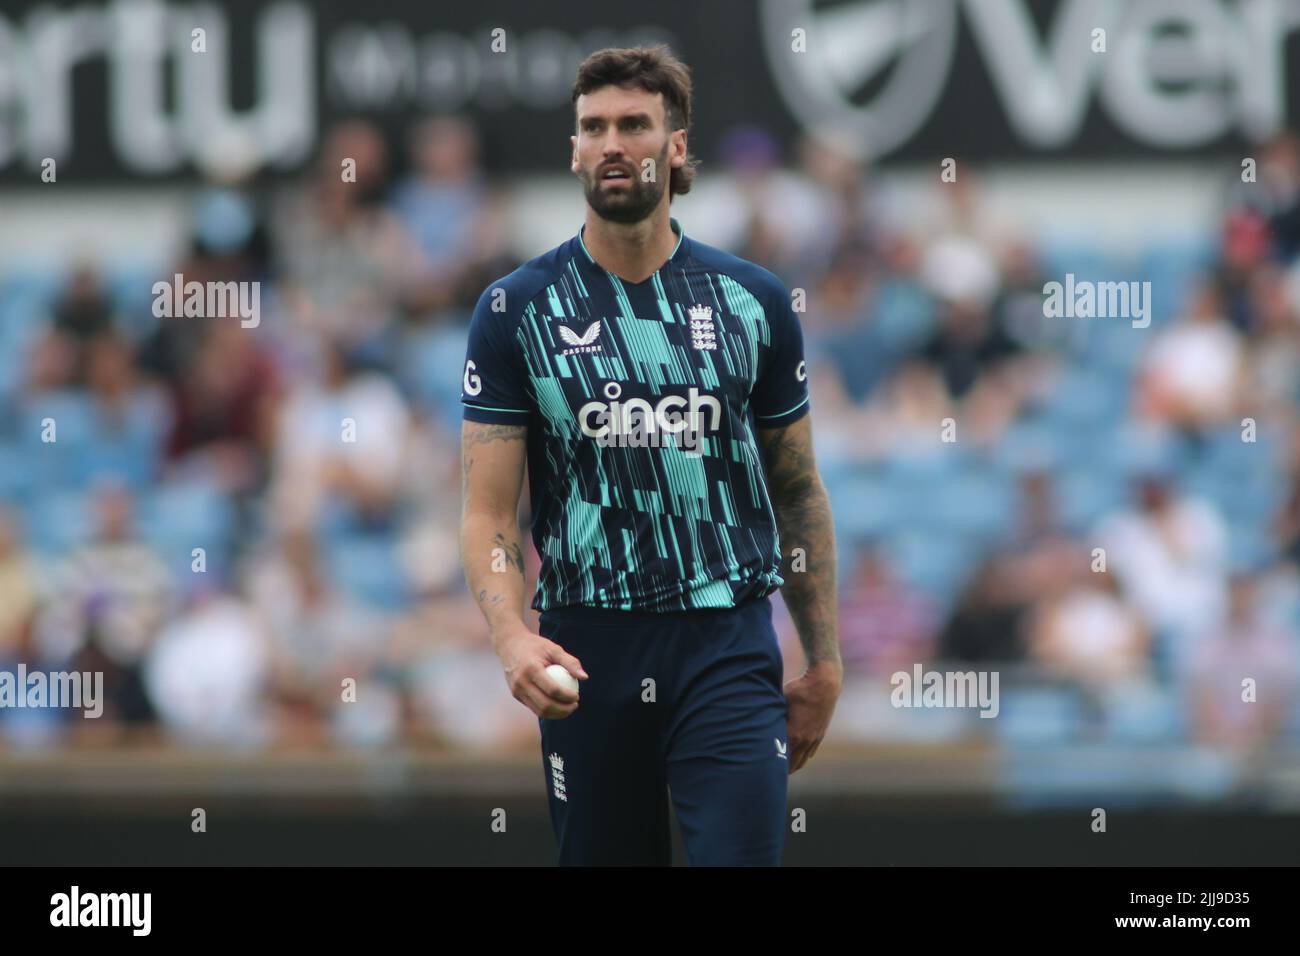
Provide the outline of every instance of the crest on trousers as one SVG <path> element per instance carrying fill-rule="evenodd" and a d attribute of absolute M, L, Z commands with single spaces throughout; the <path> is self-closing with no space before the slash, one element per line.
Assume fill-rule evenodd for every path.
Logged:
<path fill-rule="evenodd" d="M 556 798 L 567 802 L 567 794 L 564 775 L 564 759 L 555 752 L 547 756 L 551 769 L 553 792 Z"/>

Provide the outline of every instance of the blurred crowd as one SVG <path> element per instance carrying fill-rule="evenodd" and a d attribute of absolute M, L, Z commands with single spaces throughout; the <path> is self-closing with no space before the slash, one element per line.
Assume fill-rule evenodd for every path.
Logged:
<path fill-rule="evenodd" d="M 808 140 L 787 151 L 764 129 L 732 129 L 707 172 L 713 187 L 674 204 L 686 230 L 707 223 L 708 240 L 765 266 L 807 295 L 804 322 L 818 455 L 838 524 L 846 687 L 831 735 L 844 741 L 911 738 L 916 714 L 889 707 L 890 674 L 917 664 L 1000 670 L 1001 717 L 935 733 L 996 733 L 1004 742 L 1109 739 L 1257 750 L 1300 736 L 1300 374 L 1300 146 L 1287 134 L 1261 152 L 1256 183 L 1225 183 L 1218 232 L 1194 237 L 1161 235 L 1120 257 L 1096 239 L 1011 223 L 981 189 L 977 170 L 933 185 L 933 205 L 921 216 L 860 165 Z M 0 710 L 0 748 L 174 740 L 192 746 L 377 746 L 409 740 L 477 751 L 536 747 L 536 719 L 510 696 L 458 564 L 460 381 L 469 311 L 484 287 L 532 254 L 512 241 L 510 192 L 487 178 L 474 126 L 447 116 L 426 121 L 401 148 L 360 120 L 329 130 L 310 173 L 288 185 L 212 184 L 194 193 L 189 243 L 170 264 L 77 262 L 65 273 L 8 271 L 0 285 L 0 666 L 104 671 L 107 701 L 100 721 L 58 711 Z M 1151 322 L 1045 317 L 1043 284 L 1069 274 L 1081 280 L 1151 282 Z M 260 282 L 262 319 L 248 328 L 237 317 L 155 318 L 150 288 L 177 272 L 187 281 Z M 802 667 L 796 633 L 779 615 L 789 677 Z M 575 184 L 571 219 L 576 232 L 584 210 Z"/>

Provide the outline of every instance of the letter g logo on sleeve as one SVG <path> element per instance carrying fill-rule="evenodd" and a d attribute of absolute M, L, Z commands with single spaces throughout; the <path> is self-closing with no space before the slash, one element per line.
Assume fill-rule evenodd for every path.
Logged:
<path fill-rule="evenodd" d="M 481 377 L 476 374 L 472 374 L 476 369 L 476 363 L 472 360 L 468 360 L 466 365 L 463 382 L 463 387 L 466 394 L 470 396 L 476 396 L 480 394 L 482 390 L 482 384 Z"/>

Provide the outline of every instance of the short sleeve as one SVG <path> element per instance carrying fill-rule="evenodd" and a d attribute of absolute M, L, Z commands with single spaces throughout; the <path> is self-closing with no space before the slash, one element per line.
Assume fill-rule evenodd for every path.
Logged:
<path fill-rule="evenodd" d="M 798 420 L 809 412 L 809 397 L 801 325 L 783 286 L 778 285 L 775 295 L 767 297 L 765 310 L 771 333 L 770 343 L 765 360 L 760 360 L 760 371 L 751 395 L 751 405 L 759 428 L 781 427 Z"/>
<path fill-rule="evenodd" d="M 531 409 L 526 386 L 526 373 L 515 335 L 517 324 L 516 312 L 493 312 L 492 304 L 502 298 L 492 294 L 497 283 L 481 296 L 470 322 L 465 362 L 463 368 L 461 397 L 464 420 L 492 424 L 527 424 Z"/>

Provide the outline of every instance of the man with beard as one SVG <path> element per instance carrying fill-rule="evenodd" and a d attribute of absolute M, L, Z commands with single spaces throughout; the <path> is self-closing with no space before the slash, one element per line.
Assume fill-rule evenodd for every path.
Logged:
<path fill-rule="evenodd" d="M 582 62 L 575 85 L 571 169 L 582 183 L 587 203 L 585 225 L 574 237 L 486 289 L 472 317 L 464 374 L 462 561 L 514 697 L 538 715 L 551 816 L 562 864 L 670 864 L 669 791 L 691 865 L 776 865 L 782 855 L 788 776 L 813 756 L 825 733 L 843 680 L 836 617 L 834 536 L 828 500 L 814 463 L 802 334 L 785 286 L 767 270 L 688 238 L 669 212 L 673 194 L 687 193 L 696 170 L 686 148 L 692 102 L 690 72 L 664 47 L 601 50 Z M 540 633 L 532 633 L 522 617 L 525 581 L 517 512 L 525 469 L 531 490 L 532 538 L 542 561 L 535 597 Z M 785 684 L 769 595 L 781 588 L 809 662 L 805 673 Z"/>

